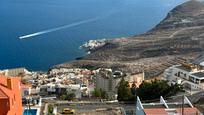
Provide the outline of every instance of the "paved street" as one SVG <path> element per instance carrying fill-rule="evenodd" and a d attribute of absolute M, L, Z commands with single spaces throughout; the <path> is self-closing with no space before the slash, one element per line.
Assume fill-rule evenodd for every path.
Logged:
<path fill-rule="evenodd" d="M 70 108 L 75 109 L 76 113 L 77 114 L 90 112 L 103 111 L 121 110 L 121 107 L 125 109 L 127 111 L 132 111 L 128 113 L 133 113 L 135 108 L 135 104 L 130 104 L 126 105 L 122 104 L 111 104 L 99 103 L 97 104 L 65 104 L 57 106 L 57 112 L 60 113 L 62 112 L 63 108 Z"/>

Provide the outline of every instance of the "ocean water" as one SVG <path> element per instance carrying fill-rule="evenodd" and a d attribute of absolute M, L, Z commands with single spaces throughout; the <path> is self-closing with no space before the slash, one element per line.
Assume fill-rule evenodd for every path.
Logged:
<path fill-rule="evenodd" d="M 131 36 L 142 33 L 149 30 L 161 21 L 171 9 L 188 0 L 0 0 L 0 69 L 23 67 L 33 70 L 46 70 L 54 65 L 73 60 L 78 57 L 85 55 L 85 52 L 79 49 L 79 46 L 90 39 L 96 39 L 124 37 Z M 26 39 L 19 39 L 19 37 L 24 38 Z"/>

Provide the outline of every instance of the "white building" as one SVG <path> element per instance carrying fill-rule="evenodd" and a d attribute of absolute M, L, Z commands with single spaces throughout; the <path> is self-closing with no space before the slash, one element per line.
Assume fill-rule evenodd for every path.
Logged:
<path fill-rule="evenodd" d="M 20 74 L 25 75 L 31 74 L 31 72 L 30 72 L 25 68 L 13 68 L 15 69 L 10 69 L 2 70 L 0 73 L 1 74 L 5 75 L 6 76 L 15 76 L 13 77 L 17 76 L 22 75 Z"/>
<path fill-rule="evenodd" d="M 166 79 L 167 80 L 171 83 L 176 84 L 174 83 L 182 84 L 188 87 L 192 90 L 204 89 L 204 70 L 201 70 L 199 66 L 200 65 L 190 64 L 183 64 L 181 65 L 175 65 L 165 70 L 164 75 L 164 76 Z"/>
<path fill-rule="evenodd" d="M 82 96 L 82 92 L 84 95 L 84 93 L 88 95 L 88 88 L 87 86 L 82 84 L 83 85 L 79 84 L 72 84 L 68 85 L 58 84 L 48 83 L 50 84 L 42 85 L 40 88 L 40 95 L 45 96 L 53 94 L 56 95 L 61 94 L 61 90 L 62 91 L 66 90 L 67 92 L 74 93 L 76 97 L 77 98 L 81 98 Z"/>
<path fill-rule="evenodd" d="M 49 84 L 44 85 L 40 86 L 40 95 L 54 94 L 55 94 L 56 90 L 56 84 L 49 83 Z"/>

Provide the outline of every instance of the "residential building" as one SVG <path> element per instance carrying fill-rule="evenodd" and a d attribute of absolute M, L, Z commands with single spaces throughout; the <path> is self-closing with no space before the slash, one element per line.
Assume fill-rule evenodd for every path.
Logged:
<path fill-rule="evenodd" d="M 30 72 L 25 68 L 16 68 L 14 69 L 8 69 L 1 71 L 0 75 L 1 74 L 7 76 L 13 76 L 13 77 L 22 75 L 31 74 L 31 72 Z"/>
<path fill-rule="evenodd" d="M 132 85 L 134 82 L 138 88 L 140 84 L 141 84 L 144 79 L 144 73 L 139 73 L 131 75 L 124 76 L 124 74 L 122 72 L 118 71 L 111 72 L 113 71 L 109 69 L 101 69 L 100 71 L 99 69 L 96 79 L 96 88 L 101 89 L 106 92 L 111 99 L 115 98 L 117 94 L 117 90 L 118 84 L 121 80 L 122 77 L 124 77 L 125 81 L 128 81 L 129 82 L 129 86 L 133 86 Z"/>
<path fill-rule="evenodd" d="M 120 74 L 116 75 L 112 74 L 112 71 L 108 69 L 103 69 L 102 71 L 101 69 L 97 75 L 96 80 L 96 88 L 101 89 L 107 93 L 110 92 L 116 92 L 117 90 L 116 88 L 121 79 L 121 75 Z"/>
<path fill-rule="evenodd" d="M 22 101 L 21 97 L 21 93 L 20 78 L 18 77 L 8 77 L 0 75 L 0 115 L 22 115 L 23 113 Z"/>
<path fill-rule="evenodd" d="M 193 92 L 193 90 L 197 90 L 204 89 L 204 70 L 201 69 L 200 65 L 193 64 L 189 63 L 184 63 L 186 64 L 176 65 L 175 65 L 165 70 L 164 75 L 165 79 L 169 81 L 171 83 L 176 84 L 174 83 L 182 84 L 187 87 L 191 89 Z"/>
<path fill-rule="evenodd" d="M 129 82 L 129 86 L 131 87 L 133 83 L 137 86 L 135 87 L 139 87 L 140 85 L 144 80 L 144 72 L 141 73 L 133 74 L 129 76 L 128 76 L 124 79 Z"/>
<path fill-rule="evenodd" d="M 47 95 L 59 96 L 67 92 L 72 93 L 76 94 L 75 95 L 75 98 L 81 98 L 82 96 L 82 92 L 83 94 L 85 90 L 89 90 L 87 89 L 89 88 L 83 85 L 77 84 L 64 85 L 62 84 L 58 84 L 48 83 L 50 84 L 42 85 L 40 88 L 40 92 L 38 93 L 42 96 L 49 96 Z M 87 91 L 86 94 L 88 93 Z"/>
<path fill-rule="evenodd" d="M 33 84 L 21 84 L 21 93 L 22 97 L 25 97 L 31 95 L 32 85 Z"/>
<path fill-rule="evenodd" d="M 56 94 L 56 89 L 57 85 L 52 83 L 48 83 L 50 84 L 47 84 L 40 86 L 40 93 L 39 94 L 43 96 L 49 95 L 52 94 Z"/>
<path fill-rule="evenodd" d="M 196 109 L 185 95 L 183 99 L 181 102 L 168 102 L 168 103 L 164 100 L 162 96 L 160 98 L 160 102 L 156 103 L 143 103 L 141 102 L 139 97 L 137 97 L 136 114 L 137 115 L 203 115 L 197 108 Z"/>

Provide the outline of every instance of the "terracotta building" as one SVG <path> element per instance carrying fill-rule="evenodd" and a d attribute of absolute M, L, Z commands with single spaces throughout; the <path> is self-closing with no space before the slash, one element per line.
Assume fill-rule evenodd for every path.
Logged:
<path fill-rule="evenodd" d="M 23 114 L 23 110 L 22 103 L 21 93 L 20 78 L 18 77 L 8 77 L 0 75 L 0 115 L 21 115 Z"/>

